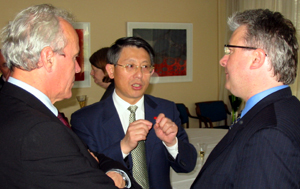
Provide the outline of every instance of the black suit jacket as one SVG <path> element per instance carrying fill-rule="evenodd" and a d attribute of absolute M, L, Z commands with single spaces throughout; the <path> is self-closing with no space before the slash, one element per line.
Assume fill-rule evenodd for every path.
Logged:
<path fill-rule="evenodd" d="M 290 88 L 285 88 L 267 96 L 255 105 L 237 124 L 233 125 L 233 128 L 228 132 L 211 153 L 193 184 L 191 188 L 199 189 L 204 188 L 224 189 L 225 188 L 281 188 L 300 188 L 300 102 L 296 97 L 292 96 Z"/>
<path fill-rule="evenodd" d="M 10 83 L 6 83 L 0 93 L 0 147 L 1 151 L 0 156 L 0 182 L 1 188 L 47 188 L 51 189 L 56 188 L 115 188 L 114 182 L 104 173 L 113 168 L 123 169 L 125 167 L 103 155 L 98 155 L 99 163 L 90 155 L 85 146 L 72 130 L 64 125 L 60 121 L 47 107 L 31 94 L 24 90 Z"/>
<path fill-rule="evenodd" d="M 3 75 L 1 75 L 0 78 L 0 90 L 1 90 L 5 82 L 3 79 Z"/>

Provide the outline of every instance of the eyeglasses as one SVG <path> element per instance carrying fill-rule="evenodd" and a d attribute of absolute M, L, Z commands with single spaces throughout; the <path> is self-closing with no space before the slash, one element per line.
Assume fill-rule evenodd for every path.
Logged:
<path fill-rule="evenodd" d="M 133 64 L 129 64 L 123 65 L 119 64 L 115 64 L 116 66 L 120 66 L 124 68 L 125 68 L 126 72 L 129 73 L 135 73 L 139 67 L 140 68 L 141 68 L 142 73 L 144 74 L 148 74 L 152 73 L 153 69 L 154 71 L 154 66 L 147 65 L 137 66 Z"/>
<path fill-rule="evenodd" d="M 225 55 L 230 55 L 231 53 L 231 49 L 230 51 L 229 47 L 234 48 L 242 48 L 251 50 L 255 50 L 258 48 L 253 47 L 239 46 L 225 44 L 224 47 L 224 51 Z"/>

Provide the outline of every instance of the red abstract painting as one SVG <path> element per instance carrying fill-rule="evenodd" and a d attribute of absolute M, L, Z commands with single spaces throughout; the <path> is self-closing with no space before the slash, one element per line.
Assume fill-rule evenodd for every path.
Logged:
<path fill-rule="evenodd" d="M 84 79 L 84 29 L 76 29 L 77 35 L 78 33 L 79 40 L 79 44 L 80 52 L 78 58 L 77 56 L 77 61 L 79 65 L 81 68 L 81 72 L 75 74 L 75 81 L 84 81 L 85 77 Z"/>

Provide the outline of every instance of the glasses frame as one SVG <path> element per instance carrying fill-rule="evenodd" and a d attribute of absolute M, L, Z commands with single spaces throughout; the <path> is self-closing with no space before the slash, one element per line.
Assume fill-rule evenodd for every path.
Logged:
<path fill-rule="evenodd" d="M 225 55 L 230 55 L 230 49 L 229 51 L 226 49 L 229 49 L 229 47 L 234 48 L 240 48 L 252 50 L 256 50 L 258 48 L 254 47 L 241 46 L 231 45 L 225 44 L 224 47 L 224 51 Z"/>
<path fill-rule="evenodd" d="M 134 65 L 135 67 L 135 71 L 134 74 L 136 72 L 138 68 L 141 68 L 142 71 L 142 66 L 144 65 L 140 66 L 136 66 L 133 64 L 128 64 L 124 65 L 118 64 L 114 64 L 115 66 L 119 66 L 125 68 L 125 70 L 127 73 L 131 73 L 126 71 L 128 70 L 126 68 L 130 65 Z M 151 67 L 150 65 L 151 71 L 148 73 L 151 74 L 152 73 L 155 67 L 151 65 Z M 142 73 L 144 73 L 143 70 Z"/>

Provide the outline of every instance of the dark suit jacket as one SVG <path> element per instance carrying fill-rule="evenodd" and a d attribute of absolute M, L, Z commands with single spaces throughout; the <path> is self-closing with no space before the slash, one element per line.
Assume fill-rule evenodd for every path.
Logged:
<path fill-rule="evenodd" d="M 64 125 L 60 121 L 47 107 L 31 94 L 24 90 L 10 83 L 6 83 L 0 93 L 0 147 L 1 151 L 0 156 L 0 188 L 47 188 L 51 189 L 56 188 L 76 188 L 80 189 L 85 188 L 116 188 L 112 180 L 104 173 L 112 168 L 123 168 L 124 166 L 113 160 L 102 155 L 98 156 L 100 163 L 98 164 L 94 158 L 89 153 L 86 147 L 73 131 Z"/>
<path fill-rule="evenodd" d="M 0 78 L 0 91 L 3 86 L 5 82 L 3 79 L 3 75 L 1 75 Z"/>
<path fill-rule="evenodd" d="M 107 98 L 111 95 L 112 95 L 113 91 L 114 93 L 115 85 L 114 80 L 111 80 L 111 83 L 107 88 L 105 92 L 101 98 L 100 101 L 101 101 Z"/>
<path fill-rule="evenodd" d="M 196 179 L 191 187 L 196 189 L 205 188 L 223 189 L 228 188 L 281 188 L 300 188 L 300 104 L 297 98 L 292 96 L 290 88 L 286 88 L 278 91 L 266 97 L 259 102 L 236 124 L 232 128 L 219 143 L 211 153 Z"/>
<path fill-rule="evenodd" d="M 166 100 L 147 95 L 146 94 L 144 99 L 145 111 L 145 119 L 155 123 L 154 117 L 160 113 L 164 113 L 169 118 L 175 122 L 178 127 L 178 135 L 177 133 L 179 153 L 175 159 L 170 155 L 160 139 L 157 137 L 153 128 L 150 130 L 145 143 L 146 147 L 146 155 L 149 179 L 150 184 L 150 188 L 162 188 L 164 189 L 171 188 L 170 181 L 170 166 L 177 172 L 189 172 L 194 169 L 197 158 L 197 153 L 193 145 L 189 143 L 187 135 L 183 128 L 181 126 L 179 114 L 174 103 Z M 103 154 L 128 166 L 131 172 L 132 166 L 131 154 L 124 161 L 122 155 L 120 147 L 120 142 L 125 136 L 117 111 L 113 103 L 112 95 L 107 99 L 81 109 L 73 114 L 71 118 L 71 124 L 74 131 L 89 147 L 93 151 Z"/>

